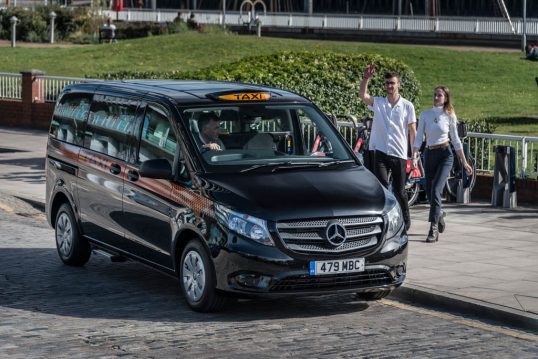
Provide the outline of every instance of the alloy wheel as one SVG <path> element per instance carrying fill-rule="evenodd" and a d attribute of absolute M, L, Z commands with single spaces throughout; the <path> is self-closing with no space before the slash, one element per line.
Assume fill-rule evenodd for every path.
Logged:
<path fill-rule="evenodd" d="M 66 213 L 62 213 L 59 217 L 56 226 L 56 240 L 58 249 L 62 256 L 68 257 L 71 252 L 73 244 L 73 228 L 70 219 Z"/>
<path fill-rule="evenodd" d="M 205 265 L 200 255 L 197 251 L 191 250 L 185 256 L 183 266 L 183 285 L 187 295 L 191 301 L 196 302 L 200 300 L 204 292 L 206 283 Z"/>

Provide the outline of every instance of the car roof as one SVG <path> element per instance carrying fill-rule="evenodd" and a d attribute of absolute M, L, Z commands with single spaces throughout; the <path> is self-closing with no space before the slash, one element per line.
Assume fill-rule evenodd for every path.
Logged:
<path fill-rule="evenodd" d="M 99 81 L 70 85 L 65 89 L 71 91 L 97 89 L 95 90 L 113 91 L 122 90 L 130 92 L 164 96 L 172 99 L 180 105 L 196 104 L 223 103 L 231 103 L 229 102 L 215 99 L 211 94 L 222 93 L 268 92 L 271 92 L 271 99 L 264 102 L 285 102 L 306 103 L 311 102 L 304 97 L 290 91 L 260 85 L 236 82 L 218 81 L 151 80 L 123 80 L 121 81 Z"/>

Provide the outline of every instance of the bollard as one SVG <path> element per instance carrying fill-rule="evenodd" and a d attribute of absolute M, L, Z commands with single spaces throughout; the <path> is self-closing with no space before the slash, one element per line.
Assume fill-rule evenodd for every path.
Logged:
<path fill-rule="evenodd" d="M 18 18 L 14 16 L 13 15 L 10 19 L 10 21 L 12 25 L 12 32 L 11 47 L 14 48 L 16 47 L 16 28 L 18 20 Z"/>
<path fill-rule="evenodd" d="M 515 161 L 515 151 L 513 147 L 509 146 L 494 146 L 495 158 L 494 176 L 492 194 L 492 206 L 508 208 L 517 208 L 517 196 L 515 178 L 516 174 Z"/>
<path fill-rule="evenodd" d="M 53 11 L 51 11 L 49 15 L 50 21 L 50 42 L 52 45 L 55 41 L 54 39 L 55 27 L 55 19 L 57 16 L 55 12 Z"/>
<path fill-rule="evenodd" d="M 461 179 L 459 179 L 458 184 L 457 191 L 456 202 L 466 204 L 470 203 L 470 190 L 469 188 L 470 180 L 462 164 L 461 175 Z M 463 151 L 466 158 L 468 158 L 468 151 L 469 147 L 467 143 L 463 143 Z M 459 160 L 456 157 L 455 161 Z"/>
<path fill-rule="evenodd" d="M 256 25 L 256 29 L 257 37 L 261 37 L 261 33 L 262 21 L 258 18 L 257 17 L 255 21 Z"/>

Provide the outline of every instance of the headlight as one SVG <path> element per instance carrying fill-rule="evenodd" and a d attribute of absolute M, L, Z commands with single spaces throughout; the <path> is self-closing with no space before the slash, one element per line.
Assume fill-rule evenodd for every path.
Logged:
<path fill-rule="evenodd" d="M 402 214 L 401 209 L 399 205 L 393 195 L 387 191 L 385 191 L 386 201 L 385 206 L 386 216 L 388 222 L 386 236 L 387 239 L 382 249 L 381 248 L 381 253 L 384 253 L 396 250 L 401 247 L 407 243 L 407 236 L 403 235 L 398 235 L 401 231 L 404 223 Z"/>
<path fill-rule="evenodd" d="M 388 225 L 386 237 L 390 238 L 396 235 L 402 226 L 403 224 L 403 216 L 400 207 L 398 203 L 395 203 L 394 207 L 387 213 Z"/>
<path fill-rule="evenodd" d="M 236 212 L 222 205 L 215 204 L 216 216 L 220 223 L 232 231 L 251 239 L 259 243 L 270 246 L 274 246 L 274 243 L 268 231 L 266 221 L 249 215 Z"/>

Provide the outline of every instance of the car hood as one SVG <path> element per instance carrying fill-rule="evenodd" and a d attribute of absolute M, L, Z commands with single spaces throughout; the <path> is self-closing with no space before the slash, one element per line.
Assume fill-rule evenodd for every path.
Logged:
<path fill-rule="evenodd" d="M 262 173 L 252 172 L 231 174 L 227 173 L 217 173 L 205 174 L 199 177 L 207 195 L 216 202 L 224 205 L 236 211 L 267 220 L 276 221 L 295 219 L 338 217 L 382 212 L 385 202 L 385 194 L 381 185 L 372 173 L 360 165 L 349 168 L 307 170 L 303 169 L 288 169 L 271 173 Z"/>

